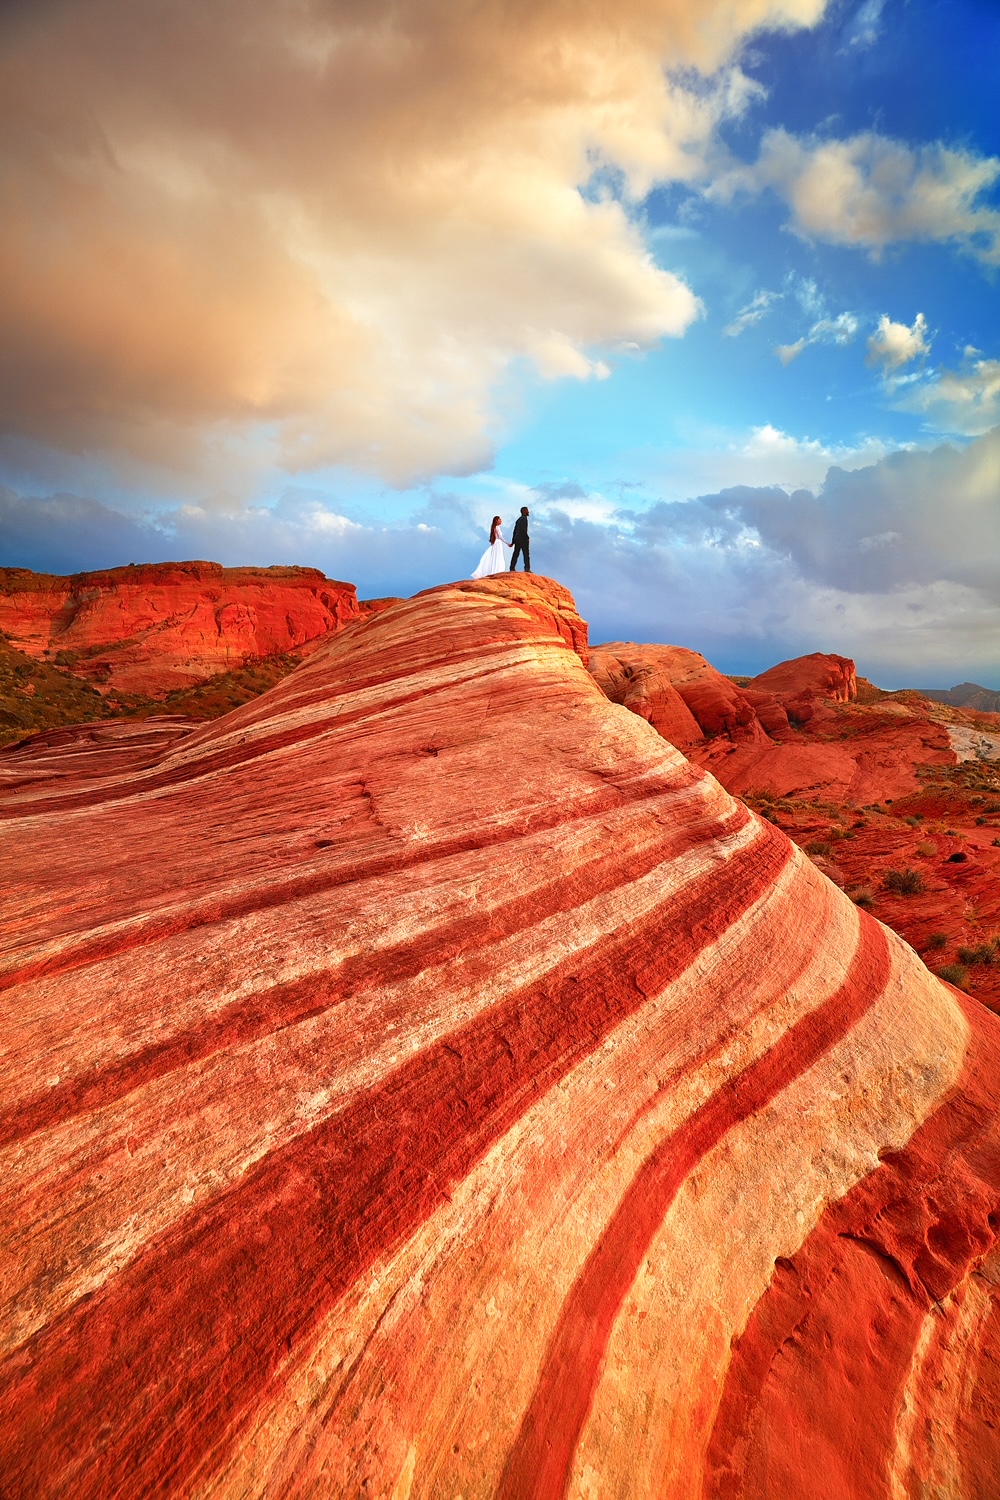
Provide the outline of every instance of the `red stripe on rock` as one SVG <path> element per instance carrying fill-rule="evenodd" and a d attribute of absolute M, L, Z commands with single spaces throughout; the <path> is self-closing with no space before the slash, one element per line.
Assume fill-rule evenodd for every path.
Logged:
<path fill-rule="evenodd" d="M 180 911 L 174 906 L 163 914 L 145 908 L 139 917 L 126 917 L 119 929 L 92 937 L 86 928 L 71 947 L 73 933 L 58 934 L 68 945 L 54 954 L 28 959 L 0 973 L 0 992 L 40 977 L 50 978 L 183 932 L 272 908 L 333 889 L 409 869 L 437 860 L 502 845 L 516 839 L 647 801 L 665 793 L 675 793 L 704 779 L 707 774 L 685 763 L 678 767 L 668 767 L 663 775 L 620 786 L 611 781 L 587 797 L 512 813 L 506 822 L 488 824 L 457 837 L 444 837 L 415 851 L 387 838 L 385 852 L 364 856 L 352 849 L 348 838 L 333 841 L 332 858 L 342 858 L 332 871 L 320 870 L 283 879 L 266 878 L 260 870 L 255 873 L 261 883 L 231 894 L 213 895 L 206 900 L 192 901 Z"/>
<path fill-rule="evenodd" d="M 590 1410 L 612 1328 L 652 1240 L 687 1175 L 730 1129 L 751 1117 L 841 1040 L 882 995 L 891 968 L 886 936 L 874 920 L 862 915 L 861 940 L 845 981 L 835 994 L 794 1025 L 766 1054 L 728 1081 L 647 1158 L 588 1260 L 565 1304 L 498 1491 L 498 1500 L 555 1500 L 565 1494 L 576 1446 Z"/>
<path fill-rule="evenodd" d="M 976 1002 L 961 1000 L 972 1033 L 961 1078 L 948 1100 L 921 1126 L 903 1151 L 885 1156 L 882 1165 L 826 1213 L 795 1258 L 777 1262 L 774 1277 L 735 1346 L 709 1448 L 703 1492 L 706 1500 L 796 1500 L 815 1491 L 815 1476 L 821 1472 L 823 1500 L 889 1500 L 898 1413 L 920 1330 L 929 1309 L 959 1285 L 1000 1234 L 1000 1125 L 997 1118 L 996 1080 L 1000 1073 L 1000 1022 Z M 962 1455 L 970 1483 L 955 1493 L 976 1500 L 994 1495 L 1000 1467 L 1000 1428 L 974 1422 L 978 1452 Z M 976 1474 L 990 1473 L 991 1486 L 977 1488 Z M 986 1368 L 984 1398 L 988 1405 L 990 1370 Z"/>
<path fill-rule="evenodd" d="M 163 1236 L 109 1285 L 53 1322 L 0 1367 L 0 1467 L 12 1495 L 72 1496 L 74 1500 L 187 1493 L 192 1483 L 216 1467 L 262 1400 L 289 1353 L 366 1270 L 409 1238 L 483 1156 L 541 1096 L 598 1047 L 612 1029 L 664 988 L 774 884 L 791 855 L 787 839 L 765 825 L 752 845 L 731 857 L 727 885 L 741 897 L 723 908 L 716 900 L 719 872 L 714 868 L 636 927 L 620 930 L 590 952 L 427 1050 L 340 1114 L 264 1160 L 240 1183 Z"/>
<path fill-rule="evenodd" d="M 100 1109 L 157 1078 L 233 1046 L 241 1046 L 322 1013 L 371 988 L 400 983 L 465 951 L 473 940 L 482 938 L 483 916 L 479 910 L 473 916 L 451 922 L 379 953 L 376 968 L 368 954 L 361 954 L 343 964 L 232 1003 L 195 1026 L 183 1028 L 167 1038 L 106 1065 L 0 1109 L 0 1149 L 75 1116 Z M 670 837 L 628 856 L 626 850 L 594 861 L 526 899 L 501 904 L 490 914 L 494 939 L 527 929 L 550 916 L 647 875 L 659 865 L 745 828 L 750 815 L 741 807 L 728 818 Z"/>

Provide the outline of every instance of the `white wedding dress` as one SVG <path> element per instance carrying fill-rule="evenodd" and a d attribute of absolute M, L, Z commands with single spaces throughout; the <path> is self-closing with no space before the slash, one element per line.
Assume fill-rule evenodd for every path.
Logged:
<path fill-rule="evenodd" d="M 499 532 L 497 538 L 483 555 L 472 576 L 475 579 L 506 571 L 508 567 L 508 563 L 504 553 L 504 542 Z"/>

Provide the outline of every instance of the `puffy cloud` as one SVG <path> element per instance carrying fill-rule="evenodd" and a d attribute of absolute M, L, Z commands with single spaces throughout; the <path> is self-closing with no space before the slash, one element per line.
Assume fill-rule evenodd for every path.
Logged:
<path fill-rule="evenodd" d="M 930 344 L 926 338 L 927 324 L 923 314 L 918 312 L 912 326 L 892 321 L 887 315 L 882 315 L 875 333 L 868 340 L 868 363 L 875 365 L 880 365 L 887 371 L 896 370 L 918 356 L 929 352 Z"/>
<path fill-rule="evenodd" d="M 925 382 L 903 387 L 894 403 L 901 409 L 924 414 L 930 426 L 939 431 L 975 436 L 985 433 L 1000 422 L 1000 359 L 977 358 L 979 351 L 968 349 L 960 369 L 935 371 Z"/>
<path fill-rule="evenodd" d="M 1000 264 L 1000 212 L 980 201 L 982 194 L 1000 178 L 1000 159 L 934 143 L 914 148 L 869 131 L 844 140 L 797 137 L 780 128 L 766 132 L 757 161 L 721 172 L 708 191 L 723 200 L 740 191 L 757 193 L 770 188 L 788 203 L 792 211 L 792 227 L 803 237 L 865 247 L 877 254 L 893 242 L 913 240 L 956 242 L 988 264 Z"/>
<path fill-rule="evenodd" d="M 600 350 L 681 335 L 700 310 L 688 286 L 653 260 L 626 203 L 658 180 L 700 181 L 718 123 L 742 111 L 759 90 L 732 62 L 742 40 L 759 26 L 804 26 L 818 20 L 826 0 L 602 0 L 582 8 L 562 0 L 487 0 L 471 9 L 442 0 L 153 0 L 136 7 L 109 0 L 3 7 L 0 76 L 3 215 L 0 221 L 0 427 L 69 450 L 119 449 L 153 462 L 227 467 L 248 427 L 258 456 L 293 469 L 346 462 L 399 481 L 436 471 L 469 472 L 488 461 L 496 418 L 493 389 L 513 360 L 531 360 L 547 378 L 604 376 Z"/>

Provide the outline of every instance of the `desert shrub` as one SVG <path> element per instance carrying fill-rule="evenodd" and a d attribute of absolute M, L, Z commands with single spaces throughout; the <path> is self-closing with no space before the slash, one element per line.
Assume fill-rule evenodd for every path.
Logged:
<path fill-rule="evenodd" d="M 907 816 L 905 820 L 907 824 L 913 827 L 917 827 L 922 819 L 914 815 L 912 816 Z"/>
<path fill-rule="evenodd" d="M 947 945 L 948 939 L 948 933 L 937 931 L 930 934 L 927 941 L 927 947 L 930 949 L 942 949 Z"/>
<path fill-rule="evenodd" d="M 1000 837 L 996 838 L 992 841 L 992 846 L 1000 848 Z"/>
<path fill-rule="evenodd" d="M 913 895 L 922 893 L 925 888 L 923 876 L 917 871 L 909 867 L 904 870 L 890 870 L 884 873 L 883 886 L 886 890 L 898 895 Z"/>
<path fill-rule="evenodd" d="M 864 909 L 869 909 L 874 906 L 875 894 L 870 885 L 865 884 L 850 887 L 846 893 L 854 904 Z"/>
<path fill-rule="evenodd" d="M 805 845 L 805 852 L 811 856 L 828 857 L 832 854 L 830 843 L 822 841 L 813 841 Z"/>
<path fill-rule="evenodd" d="M 937 853 L 936 846 L 928 842 L 923 842 L 917 846 L 917 854 L 923 857 L 932 857 Z"/>
<path fill-rule="evenodd" d="M 1000 955 L 997 951 L 997 940 L 973 947 L 963 947 L 958 949 L 958 957 L 961 963 L 969 966 L 984 965 L 992 965 L 1000 960 Z"/>
<path fill-rule="evenodd" d="M 968 984 L 969 975 L 967 969 L 959 963 L 953 963 L 944 966 L 937 971 L 938 977 L 961 989 L 965 989 Z"/>

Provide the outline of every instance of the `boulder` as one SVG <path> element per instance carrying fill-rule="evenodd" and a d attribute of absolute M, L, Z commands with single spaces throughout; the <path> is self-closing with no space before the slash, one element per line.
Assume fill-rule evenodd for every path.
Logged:
<path fill-rule="evenodd" d="M 609 643 L 592 648 L 589 668 L 607 696 L 649 721 L 669 741 L 683 748 L 722 735 L 733 742 L 767 744 L 768 737 L 753 706 L 739 687 L 709 664 L 698 652 L 675 646 L 627 643 Z"/>
<path fill-rule="evenodd" d="M 4 905 L 0 1213 L 0 1466 L 6 1495 L 25 1497 L 451 1496 L 802 1500 L 805 1495 L 985 1497 L 998 1471 L 1000 1020 L 932 976 L 909 947 L 844 896 L 798 849 L 624 707 L 608 701 L 586 669 L 586 631 L 565 589 L 521 576 L 432 589 L 333 636 L 264 696 L 205 726 L 88 726 L 86 742 L 62 730 L 0 754 Z"/>
<path fill-rule="evenodd" d="M 752 702 L 760 693 L 777 700 L 784 708 L 792 722 L 805 723 L 814 718 L 822 700 L 845 703 L 857 701 L 858 683 L 854 661 L 842 656 L 817 652 L 782 662 L 753 678 L 745 691 Z"/>

